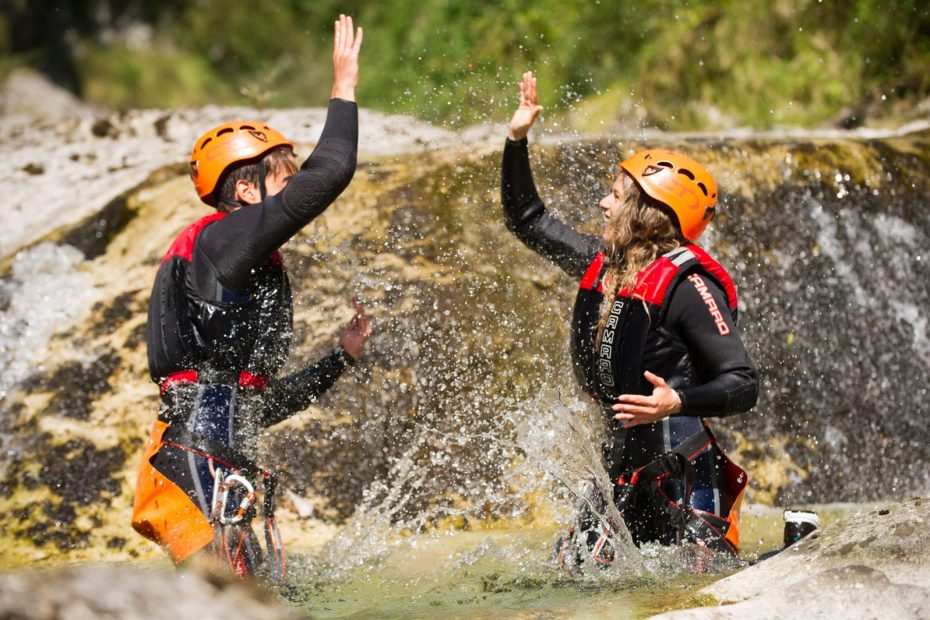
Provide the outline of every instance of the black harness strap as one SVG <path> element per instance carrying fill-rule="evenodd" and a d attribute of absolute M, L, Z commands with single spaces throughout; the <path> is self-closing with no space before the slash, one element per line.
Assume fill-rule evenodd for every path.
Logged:
<path fill-rule="evenodd" d="M 682 539 L 696 516 L 690 505 L 689 500 L 694 480 L 694 468 L 691 461 L 713 444 L 713 437 L 705 426 L 700 431 L 690 436 L 673 449 L 643 466 L 618 477 L 615 488 L 615 502 L 621 514 L 633 498 L 636 490 L 644 483 L 650 486 L 649 494 L 660 511 L 666 514 Z M 661 485 L 663 479 L 682 475 L 685 483 L 684 504 L 674 501 L 662 492 Z M 719 534 L 719 528 L 726 528 L 726 522 L 715 515 L 706 514 L 698 515 L 703 526 L 695 528 L 695 533 L 699 530 L 710 529 L 722 540 L 724 536 Z M 711 516 L 716 527 L 712 527 L 708 520 Z"/>
<path fill-rule="evenodd" d="M 630 472 L 629 477 L 625 474 L 620 476 L 619 483 L 635 485 L 639 482 L 653 480 L 671 475 L 678 475 L 682 473 L 688 473 L 689 469 L 693 475 L 693 468 L 689 463 L 714 442 L 704 426 L 700 431 L 690 436 L 670 451 L 639 468 Z"/>
<path fill-rule="evenodd" d="M 176 424 L 170 424 L 165 430 L 162 436 L 162 441 L 175 445 L 181 449 L 192 450 L 203 453 L 207 456 L 212 457 L 238 470 L 248 477 L 256 477 L 261 473 L 264 477 L 265 472 L 256 465 L 253 461 L 237 450 L 226 445 L 190 431 Z"/>

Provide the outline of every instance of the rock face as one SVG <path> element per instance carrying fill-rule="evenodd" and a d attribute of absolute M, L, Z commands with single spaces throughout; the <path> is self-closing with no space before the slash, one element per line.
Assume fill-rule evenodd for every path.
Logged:
<path fill-rule="evenodd" d="M 722 605 L 668 613 L 655 617 L 664 620 L 691 620 L 804 617 L 813 618 L 930 618 L 930 499 L 914 499 L 860 516 L 833 523 L 772 558 L 755 565 L 704 588 L 696 598 L 711 598 Z"/>
<path fill-rule="evenodd" d="M 517 242 L 502 223 L 499 202 L 500 138 L 455 133 L 362 111 L 361 163 L 353 183 L 334 205 L 283 249 L 296 296 L 293 367 L 314 362 L 334 345 L 339 326 L 351 316 L 350 294 L 362 293 L 375 320 L 375 333 L 363 362 L 308 411 L 269 431 L 263 440 L 269 463 L 281 472 L 282 488 L 311 500 L 316 517 L 338 524 L 357 510 L 381 507 L 387 524 L 403 523 L 414 530 L 448 516 L 477 519 L 531 512 L 529 496 L 553 498 L 553 489 L 527 488 L 513 476 L 531 448 L 544 465 L 559 435 L 529 448 L 516 442 L 514 428 L 549 428 L 559 400 L 581 403 L 568 360 L 568 322 L 577 284 Z M 705 161 L 726 193 L 705 244 L 730 270 L 740 288 L 743 337 L 763 376 L 763 394 L 755 413 L 714 423 L 719 435 L 753 479 L 749 501 L 773 503 L 882 499 L 924 493 L 930 486 L 930 397 L 930 348 L 923 309 L 930 298 L 930 219 L 930 133 L 879 136 L 647 136 L 648 140 L 564 139 L 552 135 L 533 144 L 534 171 L 541 193 L 554 212 L 572 225 L 593 233 L 599 225 L 596 204 L 622 155 L 646 145 L 676 148 Z M 183 164 L 193 136 L 211 124 L 255 110 L 204 109 L 171 113 L 148 111 L 53 126 L 0 124 L 0 153 L 17 171 L 1 187 L 23 210 L 4 217 L 9 266 L 0 282 L 0 540 L 9 564 L 158 556 L 128 528 L 134 478 L 143 439 L 157 409 L 157 391 L 147 377 L 144 337 L 146 305 L 156 266 L 176 233 L 209 211 L 196 200 Z M 323 110 L 263 112 L 262 117 L 297 139 L 304 154 L 322 125 Z M 876 477 L 907 458 L 909 475 L 890 482 Z M 47 153 L 71 163 L 61 166 L 38 168 Z M 56 247 L 30 245 L 41 237 Z"/>
<path fill-rule="evenodd" d="M 175 174 L 186 174 L 190 149 L 196 139 L 210 127 L 236 119 L 260 119 L 283 132 L 297 145 L 299 153 L 307 153 L 322 132 L 326 109 L 257 110 L 252 108 L 207 107 L 195 110 L 149 110 L 109 113 L 87 108 L 33 74 L 17 74 L 5 85 L 0 105 L 11 114 L 0 119 L 0 154 L 10 173 L 0 184 L 5 191 L 8 205 L 4 220 L 7 224 L 0 231 L 0 261 L 62 226 L 71 226 L 113 202 L 122 202 L 132 190 L 166 167 Z M 365 156 L 421 152 L 458 145 L 464 136 L 405 117 L 364 110 L 360 111 L 360 151 Z M 465 138 L 473 143 L 490 137 L 490 128 L 472 128 Z"/>
<path fill-rule="evenodd" d="M 102 618 L 118 618 L 124 620 L 176 620 L 182 618 L 196 618 L 204 620 L 225 620 L 229 618 L 241 618 L 253 620 L 293 620 L 299 617 L 257 587 L 187 571 L 181 572 L 149 570 L 131 566 L 105 565 L 85 565 L 38 572 L 28 572 L 0 576 L 0 617 L 39 620 L 96 620 Z"/>

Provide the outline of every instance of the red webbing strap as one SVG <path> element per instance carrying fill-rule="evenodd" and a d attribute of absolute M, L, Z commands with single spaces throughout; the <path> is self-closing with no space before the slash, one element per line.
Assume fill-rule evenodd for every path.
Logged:
<path fill-rule="evenodd" d="M 184 383 L 194 383 L 198 382 L 199 374 L 197 370 L 190 370 L 186 371 L 181 371 L 170 374 L 160 383 L 160 393 L 163 395 L 173 386 Z M 242 371 L 239 376 L 238 383 L 239 387 L 251 388 L 262 390 L 267 386 L 268 380 L 266 377 L 251 373 L 248 371 Z"/>
<path fill-rule="evenodd" d="M 173 386 L 184 383 L 196 383 L 198 378 L 198 372 L 193 370 L 189 371 L 182 371 L 170 374 L 160 383 L 160 392 L 162 396 Z"/>
<path fill-rule="evenodd" d="M 675 457 L 682 457 L 686 463 L 694 459 L 715 442 L 705 426 L 701 430 L 692 435 L 668 452 L 628 474 L 621 475 L 616 482 L 621 485 L 635 485 L 640 482 L 654 480 L 676 472 Z"/>
<path fill-rule="evenodd" d="M 268 382 L 266 378 L 260 375 L 253 374 L 245 370 L 240 373 L 238 383 L 240 387 L 245 387 L 254 388 L 262 391 L 266 386 Z"/>
<path fill-rule="evenodd" d="M 606 258 L 605 254 L 598 252 L 589 265 L 580 283 L 579 288 L 586 290 L 594 290 L 597 283 L 599 291 L 600 287 L 599 276 L 604 265 Z"/>

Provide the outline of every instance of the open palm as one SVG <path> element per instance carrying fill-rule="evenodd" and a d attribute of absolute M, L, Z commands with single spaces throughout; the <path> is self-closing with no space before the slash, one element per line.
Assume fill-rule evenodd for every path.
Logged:
<path fill-rule="evenodd" d="M 537 78 L 529 71 L 523 74 L 520 86 L 520 103 L 510 122 L 508 137 L 513 140 L 523 140 L 544 107 L 538 105 L 537 92 Z"/>

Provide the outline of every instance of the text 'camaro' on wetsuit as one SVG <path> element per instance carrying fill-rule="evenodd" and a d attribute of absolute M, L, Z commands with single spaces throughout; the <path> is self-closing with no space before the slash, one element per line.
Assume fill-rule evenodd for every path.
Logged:
<path fill-rule="evenodd" d="M 743 412 L 755 405 L 758 392 L 757 374 L 735 327 L 735 289 L 727 293 L 719 280 L 729 278 L 719 266 L 696 246 L 689 245 L 705 262 L 691 261 L 669 292 L 658 321 L 644 323 L 644 340 L 635 360 L 622 360 L 614 366 L 615 383 L 624 388 L 612 394 L 614 398 L 621 393 L 651 394 L 651 388 L 641 376 L 646 369 L 661 377 L 681 395 L 682 411 L 657 423 L 632 427 L 624 433 L 611 419 L 614 435 L 604 447 L 612 480 L 661 456 L 703 428 L 702 417 L 720 417 Z M 506 225 L 521 241 L 583 283 L 574 310 L 572 342 L 573 358 L 581 383 L 613 417 L 603 387 L 598 388 L 598 364 L 606 363 L 594 348 L 597 321 L 604 298 L 598 284 L 604 272 L 595 261 L 603 259 L 601 238 L 580 233 L 551 215 L 538 195 L 531 173 L 527 140 L 506 140 L 502 165 L 502 200 Z M 690 506 L 723 517 L 730 508 L 720 503 L 722 453 L 717 449 L 704 451 L 695 461 L 695 477 Z M 643 498 L 623 515 L 637 544 L 646 541 L 675 542 L 651 503 Z M 667 479 L 660 489 L 671 498 L 683 499 L 679 482 Z M 714 265 L 715 272 L 708 271 L 703 264 Z"/>
<path fill-rule="evenodd" d="M 150 375 L 161 388 L 163 402 L 144 455 L 137 486 L 133 524 L 140 533 L 166 546 L 175 562 L 183 560 L 215 539 L 211 519 L 216 468 L 237 471 L 253 459 L 260 430 L 306 408 L 312 401 L 328 389 L 353 360 L 340 348 L 315 364 L 282 378 L 275 378 L 288 356 L 292 325 L 291 290 L 278 248 L 326 209 L 348 185 L 356 168 L 358 127 L 356 103 L 333 98 L 318 145 L 280 193 L 227 214 L 218 212 L 200 219 L 180 233 L 160 264 L 151 296 L 147 334 Z M 257 549 L 245 553 L 243 562 L 256 562 Z M 242 543 L 254 548 L 254 535 Z M 241 570 L 252 573 L 254 565 Z"/>

